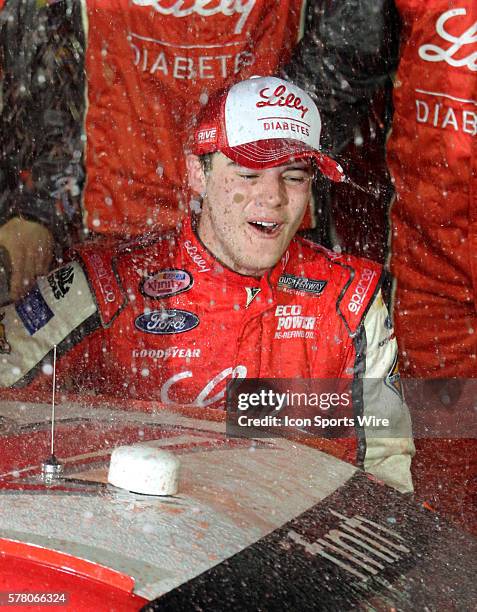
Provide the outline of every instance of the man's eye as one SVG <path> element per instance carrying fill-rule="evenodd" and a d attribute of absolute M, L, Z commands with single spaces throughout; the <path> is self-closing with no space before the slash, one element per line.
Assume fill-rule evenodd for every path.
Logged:
<path fill-rule="evenodd" d="M 238 173 L 238 175 L 241 179 L 242 178 L 249 180 L 257 179 L 258 177 L 258 175 L 257 174 L 245 173 Z"/>
<path fill-rule="evenodd" d="M 307 173 L 302 173 L 298 174 L 287 174 L 283 175 L 283 179 L 288 182 L 291 183 L 295 183 L 300 184 L 305 183 L 311 180 L 312 176 Z"/>

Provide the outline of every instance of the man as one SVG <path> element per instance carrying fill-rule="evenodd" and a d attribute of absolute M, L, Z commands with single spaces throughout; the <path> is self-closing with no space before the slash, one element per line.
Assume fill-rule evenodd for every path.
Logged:
<path fill-rule="evenodd" d="M 401 490 L 412 490 L 409 472 L 412 451 L 408 414 L 397 385 L 397 345 L 379 289 L 380 267 L 370 261 L 336 255 L 295 236 L 309 203 L 314 169 L 336 182 L 344 178 L 340 165 L 320 151 L 321 118 L 315 103 L 303 90 L 274 77 L 260 77 L 240 82 L 210 102 L 201 117 L 187 161 L 190 188 L 201 197 L 201 211 L 188 218 L 181 232 L 164 234 L 151 244 L 144 240 L 127 244 L 117 252 L 91 245 L 80 248 L 77 260 L 42 279 L 22 301 L 1 310 L 4 342 L 1 384 L 19 384 L 35 372 L 56 343 L 64 357 L 58 364 L 58 379 L 64 383 L 74 371 L 73 387 L 185 405 L 219 407 L 223 402 L 227 378 L 346 378 L 353 382 L 353 414 L 382 409 L 391 422 L 389 438 L 369 437 L 365 428 L 358 428 L 359 443 L 353 442 L 346 456 Z"/>
<path fill-rule="evenodd" d="M 185 216 L 188 204 L 183 147 L 195 115 L 214 92 L 231 83 L 254 74 L 274 74 L 281 62 L 287 61 L 300 35 L 301 16 L 305 0 L 233 0 L 225 2 L 142 0 L 62 0 L 51 2 L 32 0 L 6 0 L 0 16 L 0 42 L 5 72 L 1 129 L 5 165 L 8 169 L 10 188 L 0 209 L 0 244 L 8 249 L 12 260 L 12 299 L 22 296 L 39 271 L 46 273 L 52 253 L 52 238 L 62 246 L 77 228 L 80 199 L 85 228 L 92 233 L 123 238 L 138 235 L 155 228 L 172 229 Z"/>

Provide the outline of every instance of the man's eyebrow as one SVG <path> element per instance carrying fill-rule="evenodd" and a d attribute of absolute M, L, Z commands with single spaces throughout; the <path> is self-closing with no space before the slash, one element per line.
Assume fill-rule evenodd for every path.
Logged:
<path fill-rule="evenodd" d="M 227 166 L 233 166 L 239 168 L 243 168 L 247 170 L 253 171 L 254 169 L 249 168 L 231 160 L 227 163 Z"/>
<path fill-rule="evenodd" d="M 297 164 L 291 164 L 293 165 L 286 166 L 283 171 L 296 170 L 302 170 L 306 171 L 308 170 L 312 171 L 314 167 L 310 164 L 305 164 L 301 165 Z"/>

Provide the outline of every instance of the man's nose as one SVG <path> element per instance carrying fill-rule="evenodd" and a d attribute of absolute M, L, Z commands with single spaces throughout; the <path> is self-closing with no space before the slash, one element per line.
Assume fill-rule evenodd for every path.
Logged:
<path fill-rule="evenodd" d="M 277 207 L 285 205 L 287 201 L 287 193 L 281 177 L 270 175 L 263 175 L 260 184 L 260 188 L 258 202 L 264 206 L 273 207 Z"/>

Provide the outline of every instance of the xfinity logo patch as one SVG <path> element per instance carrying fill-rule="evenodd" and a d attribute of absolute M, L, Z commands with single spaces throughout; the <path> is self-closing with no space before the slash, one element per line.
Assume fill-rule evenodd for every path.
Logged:
<path fill-rule="evenodd" d="M 179 269 L 164 269 L 149 277 L 142 282 L 140 286 L 141 293 L 147 297 L 155 299 L 159 299 L 173 296 L 189 290 L 193 284 L 193 278 L 187 271 Z"/>
<path fill-rule="evenodd" d="M 141 331 L 148 333 L 160 335 L 166 335 L 183 333 L 191 330 L 199 325 L 199 317 L 191 312 L 178 309 L 166 309 L 162 310 L 157 310 L 142 314 L 135 319 L 135 327 Z"/>
<path fill-rule="evenodd" d="M 290 274 L 282 274 L 278 281 L 278 288 L 290 291 L 307 293 L 313 295 L 318 296 L 322 294 L 327 284 L 328 281 L 311 279 L 305 277 L 297 276 Z"/>

